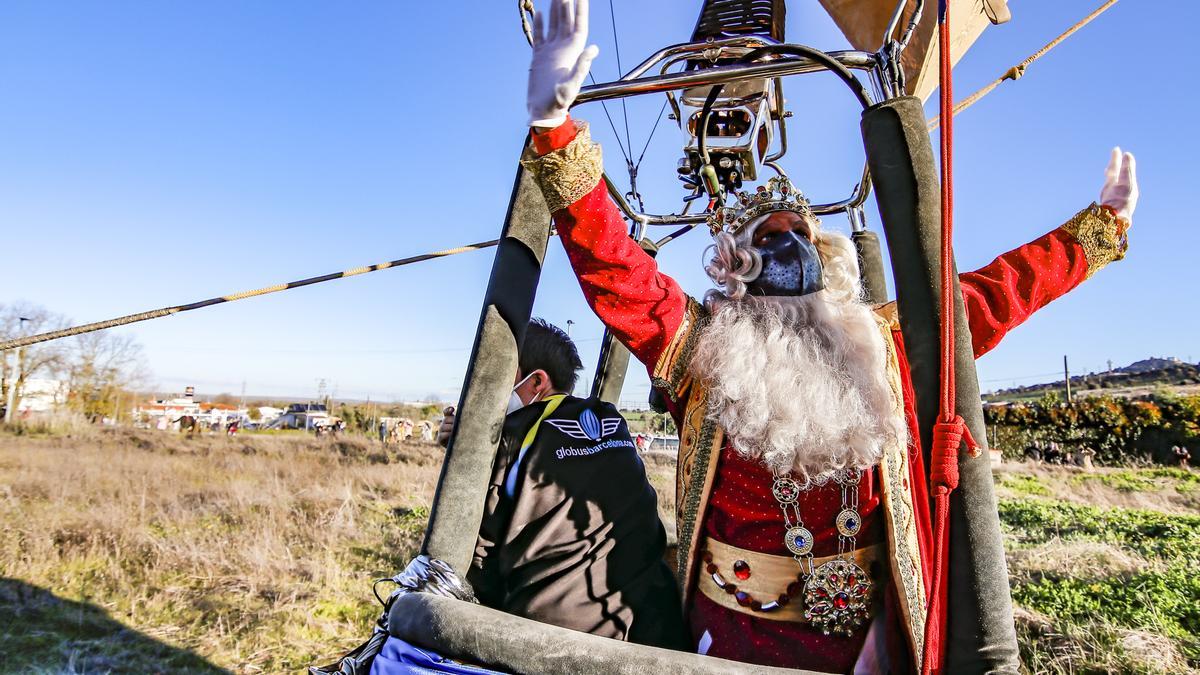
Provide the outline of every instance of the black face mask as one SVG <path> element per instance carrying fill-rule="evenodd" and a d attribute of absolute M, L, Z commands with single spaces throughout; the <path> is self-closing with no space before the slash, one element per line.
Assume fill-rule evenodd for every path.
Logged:
<path fill-rule="evenodd" d="M 760 296 L 802 296 L 824 289 L 822 267 L 817 249 L 811 241 L 796 232 L 788 231 L 777 235 L 757 248 L 762 261 L 762 271 L 755 279 L 747 284 L 748 293 Z"/>

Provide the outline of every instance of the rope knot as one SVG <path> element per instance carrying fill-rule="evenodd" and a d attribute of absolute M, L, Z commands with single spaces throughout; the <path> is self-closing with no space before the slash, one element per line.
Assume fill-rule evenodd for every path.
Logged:
<path fill-rule="evenodd" d="M 1027 65 L 1028 64 L 1023 63 L 1014 66 L 1007 71 L 1001 79 L 1004 80 L 1017 80 L 1024 75 Z"/>
<path fill-rule="evenodd" d="M 933 442 L 930 471 L 931 481 L 935 494 L 940 493 L 947 494 L 957 488 L 959 480 L 958 459 L 958 450 L 965 439 L 969 451 L 974 452 L 978 447 L 964 421 L 960 415 L 956 415 L 951 422 L 939 421 L 935 423 L 933 431 Z"/>

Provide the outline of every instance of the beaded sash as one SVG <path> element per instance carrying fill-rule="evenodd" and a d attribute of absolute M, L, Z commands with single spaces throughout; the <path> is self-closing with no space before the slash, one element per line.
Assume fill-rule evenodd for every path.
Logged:
<path fill-rule="evenodd" d="M 795 602 L 788 602 L 771 611 L 755 611 L 750 604 L 751 600 L 743 604 L 738 601 L 748 597 L 760 602 L 774 600 L 794 589 L 799 591 L 803 584 L 796 576 L 800 568 L 792 556 L 773 555 L 739 548 L 706 536 L 700 544 L 700 550 L 707 553 L 698 566 L 698 589 L 703 595 L 722 607 L 766 620 L 800 623 L 807 623 L 804 604 L 797 595 Z M 876 564 L 886 552 L 883 543 L 853 550 L 852 561 L 864 570 L 869 570 L 882 588 L 888 565 Z M 837 555 L 813 560 L 815 567 L 836 559 Z M 852 592 L 855 581 L 847 579 L 839 580 Z"/>

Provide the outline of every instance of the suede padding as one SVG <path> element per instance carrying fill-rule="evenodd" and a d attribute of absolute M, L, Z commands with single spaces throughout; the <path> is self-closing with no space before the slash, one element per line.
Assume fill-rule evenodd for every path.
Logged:
<path fill-rule="evenodd" d="M 724 675 L 779 674 L 802 675 L 811 671 L 771 668 L 613 640 L 521 618 L 482 606 L 434 595 L 415 593 L 397 597 L 389 613 L 388 626 L 390 634 L 449 657 L 469 661 L 502 671 L 530 675 L 562 675 L 603 673 L 613 675 Z"/>
<path fill-rule="evenodd" d="M 619 406 L 620 395 L 627 375 L 630 353 L 626 347 L 618 341 L 612 333 L 605 329 L 601 350 L 591 391 L 591 395 L 605 401 Z"/>
<path fill-rule="evenodd" d="M 927 467 L 933 424 L 938 414 L 940 254 L 940 187 L 926 120 L 920 101 L 914 97 L 903 97 L 873 106 L 862 113 L 862 131 L 893 270 L 900 321 L 917 401 L 917 412 Z M 988 454 L 973 458 L 963 451 L 959 459 L 960 483 L 951 500 L 951 539 L 949 555 L 949 613 L 945 673 L 1017 673 L 1018 655 L 1006 565 Z M 956 277 L 954 286 L 956 333 L 956 406 L 977 441 L 986 441 L 970 335 Z"/>
<path fill-rule="evenodd" d="M 852 233 L 851 237 L 857 251 L 860 270 L 860 278 L 863 284 L 864 298 L 869 304 L 876 305 L 883 304 L 888 301 L 888 294 L 879 238 L 875 232 L 865 230 Z"/>
<path fill-rule="evenodd" d="M 421 553 L 448 563 L 461 574 L 469 567 L 476 542 L 493 465 L 518 362 L 517 353 L 531 313 L 548 240 L 550 216 L 540 190 L 530 174 L 522 167 L 518 171 L 503 232 L 496 252 L 468 370 L 457 409 L 457 423 L 448 444 Z"/>

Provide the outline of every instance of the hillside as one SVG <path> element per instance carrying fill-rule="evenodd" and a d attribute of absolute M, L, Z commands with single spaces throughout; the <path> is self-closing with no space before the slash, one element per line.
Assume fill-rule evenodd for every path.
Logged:
<path fill-rule="evenodd" d="M 1078 396 L 1089 396 L 1102 394 L 1120 397 L 1131 397 L 1142 396 L 1158 390 L 1167 389 L 1182 395 L 1200 393 L 1200 364 L 1192 364 L 1170 358 L 1148 358 L 1109 372 L 1078 375 L 1071 378 L 1072 394 Z M 990 402 L 1007 401 L 1011 402 L 1037 399 L 1050 392 L 1062 393 L 1064 388 L 1062 378 L 1052 382 L 998 390 L 984 395 L 984 400 Z"/>

